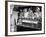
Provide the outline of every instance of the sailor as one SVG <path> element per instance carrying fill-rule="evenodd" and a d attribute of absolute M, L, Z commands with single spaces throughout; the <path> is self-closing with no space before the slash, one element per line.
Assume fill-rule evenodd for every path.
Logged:
<path fill-rule="evenodd" d="M 30 8 L 29 7 L 28 12 L 29 12 L 28 17 L 33 19 L 33 14 L 34 16 L 32 9 Z"/>
<path fill-rule="evenodd" d="M 40 12 L 40 8 L 38 7 L 37 6 L 36 11 L 34 14 L 37 16 L 35 18 L 39 19 L 42 18 L 42 13 Z"/>
<path fill-rule="evenodd" d="M 36 7 L 36 12 L 34 14 L 36 15 L 34 15 L 37 20 L 38 20 L 38 24 L 36 25 L 37 29 L 39 27 L 40 28 L 41 27 L 42 19 L 42 12 L 40 12 L 40 8 L 38 7 Z"/>
<path fill-rule="evenodd" d="M 24 11 L 24 18 L 28 18 L 28 15 L 27 8 L 24 8 L 23 13 Z"/>

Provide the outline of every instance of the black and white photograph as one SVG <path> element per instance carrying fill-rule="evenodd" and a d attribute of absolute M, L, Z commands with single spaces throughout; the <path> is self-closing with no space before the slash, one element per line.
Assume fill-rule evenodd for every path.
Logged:
<path fill-rule="evenodd" d="M 27 34 L 31 34 L 44 33 L 44 4 L 42 3 L 43 4 L 39 3 L 32 3 L 34 2 L 30 3 L 24 2 L 26 3 L 22 2 L 8 2 L 8 6 L 7 4 L 8 10 L 8 26 L 7 24 L 8 28 L 8 35 L 20 35 Z"/>
<path fill-rule="evenodd" d="M 18 31 L 16 32 L 21 31 L 32 31 L 41 30 L 42 26 L 42 10 L 41 12 L 42 8 L 41 6 L 23 6 L 19 5 L 21 6 L 16 5 L 18 6 L 13 5 L 13 11 L 11 7 L 12 13 L 10 15 L 10 25 L 11 23 L 10 28 L 11 28 L 10 30 L 11 32 L 15 32 Z M 11 6 L 12 8 L 12 5 Z"/>

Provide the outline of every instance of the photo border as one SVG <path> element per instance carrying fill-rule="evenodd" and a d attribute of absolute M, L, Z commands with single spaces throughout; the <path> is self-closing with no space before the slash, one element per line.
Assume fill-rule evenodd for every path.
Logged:
<path fill-rule="evenodd" d="M 38 35 L 45 34 L 45 3 L 39 2 L 31 2 L 19 1 L 5 1 L 5 36 L 19 36 L 30 35 Z M 40 33 L 32 34 L 26 34 L 14 35 L 8 35 L 8 9 L 7 5 L 8 7 L 8 2 L 18 2 L 25 3 L 29 3 L 40 4 L 44 4 L 44 33 Z"/>

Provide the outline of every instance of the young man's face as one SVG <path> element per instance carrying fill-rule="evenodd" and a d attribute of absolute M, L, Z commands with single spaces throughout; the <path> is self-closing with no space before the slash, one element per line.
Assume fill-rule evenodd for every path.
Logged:
<path fill-rule="evenodd" d="M 29 8 L 28 11 L 31 12 L 33 11 Z"/>
<path fill-rule="evenodd" d="M 22 12 L 22 9 L 19 10 Z"/>
<path fill-rule="evenodd" d="M 32 10 L 29 11 L 32 12 Z"/>
<path fill-rule="evenodd" d="M 40 8 L 38 6 L 36 11 L 39 12 L 40 10 Z"/>
<path fill-rule="evenodd" d="M 22 11 L 27 12 L 27 9 L 26 8 Z"/>

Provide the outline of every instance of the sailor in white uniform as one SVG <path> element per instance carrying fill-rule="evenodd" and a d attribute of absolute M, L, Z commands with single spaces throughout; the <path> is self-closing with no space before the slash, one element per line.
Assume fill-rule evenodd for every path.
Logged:
<path fill-rule="evenodd" d="M 40 12 L 40 8 L 38 6 L 35 13 L 33 13 L 37 16 L 35 18 L 39 19 L 42 18 L 42 13 Z"/>
<path fill-rule="evenodd" d="M 26 8 L 23 10 L 24 14 L 24 18 L 28 18 L 28 14 L 30 13 L 27 12 L 27 8 Z"/>

